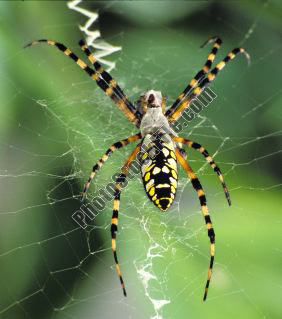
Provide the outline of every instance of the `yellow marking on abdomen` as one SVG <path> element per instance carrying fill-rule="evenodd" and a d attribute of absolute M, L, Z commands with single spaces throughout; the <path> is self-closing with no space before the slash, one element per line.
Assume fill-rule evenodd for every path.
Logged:
<path fill-rule="evenodd" d="M 154 179 L 152 179 L 146 184 L 145 188 L 146 186 L 146 191 L 148 192 L 151 187 L 154 186 Z"/>
<path fill-rule="evenodd" d="M 174 146 L 173 142 L 168 142 L 170 143 L 163 143 L 161 144 L 170 150 L 174 151 Z"/>
<path fill-rule="evenodd" d="M 178 175 L 177 177 L 177 174 L 173 168 L 171 171 L 173 178 L 177 179 Z"/>
<path fill-rule="evenodd" d="M 149 192 L 149 195 L 152 196 L 155 194 L 155 187 L 152 187 Z"/>
<path fill-rule="evenodd" d="M 172 186 L 176 189 L 177 188 L 177 184 L 176 179 L 175 179 L 172 177 L 169 178 Z"/>
<path fill-rule="evenodd" d="M 142 156 L 142 160 L 145 160 L 148 156 L 148 154 L 146 153 Z"/>
<path fill-rule="evenodd" d="M 162 170 L 158 167 L 155 167 L 153 170 L 152 174 L 155 175 L 159 174 L 161 171 Z"/>
<path fill-rule="evenodd" d="M 170 185 L 166 183 L 164 184 L 160 184 L 156 185 L 156 188 L 166 188 L 170 187 Z"/>
<path fill-rule="evenodd" d="M 167 174 L 170 172 L 169 168 L 167 166 L 163 166 L 162 171 L 163 172 Z"/>
<path fill-rule="evenodd" d="M 166 158 L 167 157 L 169 156 L 169 152 L 167 148 L 163 148 L 162 151 Z"/>
<path fill-rule="evenodd" d="M 144 178 L 145 182 L 149 181 L 150 177 L 150 172 L 147 172 Z"/>
<path fill-rule="evenodd" d="M 175 160 L 173 158 L 169 158 L 168 161 L 168 165 L 169 163 L 168 167 L 169 166 L 175 170 L 176 170 L 177 165 Z"/>
<path fill-rule="evenodd" d="M 151 171 L 151 170 L 156 164 L 155 163 L 153 164 L 149 167 L 145 170 L 147 171 Z"/>
<path fill-rule="evenodd" d="M 176 160 L 176 156 L 174 152 L 172 151 L 171 150 L 170 154 L 173 159 Z"/>

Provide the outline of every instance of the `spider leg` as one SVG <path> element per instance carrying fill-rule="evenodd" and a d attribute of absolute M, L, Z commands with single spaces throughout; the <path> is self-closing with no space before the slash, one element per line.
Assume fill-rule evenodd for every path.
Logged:
<path fill-rule="evenodd" d="M 189 147 L 194 149 L 198 151 L 204 156 L 206 160 L 214 171 L 218 176 L 221 183 L 227 200 L 230 207 L 231 203 L 230 194 L 225 183 L 223 175 L 220 169 L 209 154 L 207 150 L 204 147 L 197 143 L 190 140 L 179 137 L 175 137 L 172 139 L 176 142 L 185 144 Z"/>
<path fill-rule="evenodd" d="M 187 159 L 187 155 L 186 151 L 183 147 L 183 143 L 179 142 L 177 142 L 177 145 L 176 145 L 181 154 L 184 158 L 185 159 Z"/>
<path fill-rule="evenodd" d="M 174 113 L 178 107 L 183 101 L 191 91 L 208 72 L 209 72 L 216 55 L 222 43 L 221 39 L 218 37 L 213 37 L 206 41 L 201 47 L 202 48 L 206 46 L 207 44 L 214 43 L 211 51 L 204 66 L 195 76 L 190 82 L 189 84 L 184 90 L 177 98 L 176 100 L 169 109 L 170 110 L 167 110 L 165 115 L 168 117 Z"/>
<path fill-rule="evenodd" d="M 141 148 L 141 147 L 139 143 L 130 155 L 126 163 L 123 167 L 122 170 L 122 174 L 117 178 L 115 186 L 115 190 L 114 205 L 112 217 L 111 231 L 112 243 L 112 249 L 113 251 L 117 274 L 118 274 L 123 291 L 124 296 L 127 296 L 125 286 L 118 261 L 116 247 L 116 233 L 118 229 L 117 224 L 118 226 L 118 216 L 120 205 L 120 201 L 121 185 L 124 181 L 128 172 L 129 166 L 131 162 L 135 159 Z"/>
<path fill-rule="evenodd" d="M 197 177 L 188 163 L 182 156 L 178 149 L 176 149 L 176 155 L 179 162 L 184 169 L 191 182 L 193 187 L 196 191 L 198 195 L 200 202 L 201 208 L 205 221 L 208 232 L 208 236 L 210 240 L 210 262 L 208 272 L 208 278 L 206 283 L 204 296 L 203 299 L 205 301 L 207 297 L 209 285 L 210 283 L 214 261 L 215 251 L 215 233 L 212 224 L 210 216 L 208 211 L 208 207 L 207 207 L 205 194 L 199 181 Z"/>
<path fill-rule="evenodd" d="M 104 70 L 104 69 L 94 56 L 89 49 L 88 45 L 82 40 L 79 40 L 79 45 L 82 50 L 87 56 L 89 60 L 92 64 L 97 72 L 100 74 L 103 79 L 108 85 L 112 90 L 112 94 L 114 94 L 118 95 L 120 99 L 124 102 L 127 108 L 140 120 L 141 118 L 141 113 L 138 111 L 136 109 L 128 99 L 122 90 L 117 83 L 108 72 Z"/>
<path fill-rule="evenodd" d="M 95 71 L 89 67 L 86 63 L 79 58 L 68 48 L 64 44 L 51 40 L 44 39 L 40 39 L 32 42 L 26 45 L 25 48 L 41 43 L 45 43 L 49 45 L 54 46 L 61 51 L 67 56 L 69 57 L 82 69 L 90 76 L 92 80 L 95 80 L 97 84 L 105 93 L 107 95 L 112 99 L 117 106 L 124 114 L 128 119 L 131 122 L 137 125 L 139 121 L 135 114 L 135 110 L 132 109 L 130 105 L 125 103 L 123 99 L 121 99 L 118 92 L 116 88 L 109 86 L 103 78 L 101 78 L 101 74 L 97 71 Z"/>
<path fill-rule="evenodd" d="M 84 187 L 82 194 L 82 199 L 83 201 L 92 181 L 94 178 L 98 170 L 102 169 L 101 168 L 115 150 L 122 148 L 122 147 L 127 145 L 138 140 L 139 139 L 141 139 L 141 133 L 138 133 L 138 134 L 117 142 L 112 145 L 105 153 L 102 158 L 98 160 L 98 162 L 94 165 L 91 173 Z"/>
<path fill-rule="evenodd" d="M 194 99 L 202 92 L 205 87 L 215 80 L 215 79 L 218 74 L 230 60 L 234 59 L 238 54 L 243 53 L 246 57 L 249 63 L 250 59 L 249 54 L 242 48 L 235 48 L 227 54 L 227 56 L 210 71 L 205 79 L 195 88 L 193 90 L 190 96 L 186 98 L 184 98 L 180 105 L 176 107 L 174 111 L 167 116 L 169 122 L 173 122 L 180 118 L 182 111 L 187 108 Z"/>

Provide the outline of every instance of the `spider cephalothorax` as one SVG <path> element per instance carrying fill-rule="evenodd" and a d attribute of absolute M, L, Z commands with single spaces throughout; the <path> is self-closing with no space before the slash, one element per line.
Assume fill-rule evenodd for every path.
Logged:
<path fill-rule="evenodd" d="M 193 187 L 197 193 L 206 225 L 210 242 L 210 262 L 204 296 L 206 300 L 214 262 L 215 248 L 215 235 L 206 202 L 205 194 L 199 181 L 179 147 L 183 144 L 200 152 L 217 174 L 223 187 L 229 205 L 231 205 L 229 193 L 220 170 L 204 147 L 197 143 L 177 136 L 171 126 L 181 115 L 183 111 L 189 107 L 191 103 L 216 76 L 224 67 L 228 61 L 234 59 L 237 54 L 243 53 L 248 57 L 244 49 L 240 48 L 233 49 L 225 58 L 212 69 L 211 67 L 222 41 L 217 37 L 213 37 L 205 43 L 213 43 L 213 47 L 204 66 L 195 76 L 171 106 L 166 110 L 166 101 L 160 91 L 149 90 L 145 94 L 141 95 L 135 106 L 130 102 L 117 83 L 101 66 L 83 41 L 78 42 L 81 48 L 95 69 L 91 68 L 64 45 L 55 41 L 42 39 L 31 43 L 26 46 L 44 43 L 54 46 L 75 61 L 79 67 L 85 71 L 114 102 L 127 118 L 131 122 L 141 131 L 135 135 L 114 143 L 94 166 L 90 176 L 83 190 L 83 198 L 97 172 L 114 151 L 135 141 L 142 140 L 134 149 L 122 169 L 122 174 L 116 180 L 111 230 L 112 246 L 116 268 L 125 296 L 126 292 L 117 257 L 116 246 L 116 236 L 120 203 L 121 181 L 125 179 L 128 172 L 130 163 L 135 159 L 142 149 L 143 155 L 141 162 L 141 172 L 145 190 L 149 198 L 157 207 L 163 211 L 167 210 L 172 204 L 176 194 L 178 176 L 177 163 L 183 167 Z"/>
<path fill-rule="evenodd" d="M 161 130 L 161 129 L 170 134 L 176 137 L 176 134 L 170 126 L 167 118 L 164 114 L 163 99 L 160 91 L 151 90 L 147 92 L 141 97 L 143 106 L 143 114 L 140 125 L 140 129 L 142 137 L 145 137 L 147 133 L 153 134 L 157 131 Z"/>

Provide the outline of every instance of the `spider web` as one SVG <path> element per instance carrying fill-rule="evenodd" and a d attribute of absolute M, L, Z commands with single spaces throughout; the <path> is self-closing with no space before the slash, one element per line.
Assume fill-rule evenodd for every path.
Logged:
<path fill-rule="evenodd" d="M 117 244 L 119 259 L 128 294 L 127 298 L 123 297 L 115 270 L 111 248 L 110 225 L 113 201 L 107 203 L 106 208 L 83 230 L 75 224 L 71 217 L 80 206 L 78 196 L 94 164 L 111 144 L 137 132 L 112 103 L 75 65 L 55 49 L 43 45 L 29 50 L 18 50 L 20 45 L 42 35 L 59 40 L 78 53 L 77 40 L 82 37 L 77 27 L 82 21 L 67 9 L 64 3 L 55 3 L 57 13 L 49 20 L 45 18 L 44 11 L 53 10 L 54 3 L 45 2 L 40 11 L 36 3 L 14 3 L 3 11 L 1 19 L 9 32 L 1 35 L 4 44 L 12 34 L 17 43 L 1 49 L 2 67 L 2 99 L 1 214 L 0 276 L 2 284 L 1 290 L 0 318 L 150 318 L 155 319 L 197 317 L 223 318 L 234 307 L 234 313 L 229 318 L 248 313 L 248 318 L 278 318 L 282 311 L 280 300 L 282 284 L 278 266 L 281 261 L 281 215 L 277 214 L 281 206 L 281 181 L 278 174 L 281 157 L 281 113 L 279 109 L 282 88 L 278 76 L 281 72 L 281 34 L 278 30 L 279 23 L 269 18 L 278 4 L 270 1 L 254 5 L 238 3 L 231 4 L 242 14 L 242 25 L 235 24 L 219 10 L 210 11 L 207 4 L 184 6 L 170 16 L 165 4 L 158 4 L 164 10 L 155 15 L 150 11 L 147 28 L 143 30 L 141 17 L 145 15 L 137 2 L 130 5 L 110 2 L 105 5 L 95 3 L 102 18 L 100 25 L 107 41 L 123 48 L 106 59 L 116 61 L 116 67 L 111 73 L 132 101 L 136 101 L 140 94 L 149 89 L 161 90 L 171 104 L 204 63 L 210 48 L 200 50 L 198 46 L 210 36 L 222 33 L 224 42 L 219 54 L 220 58 L 237 44 L 244 46 L 251 55 L 252 63 L 249 69 L 243 57 L 237 58 L 228 65 L 212 86 L 217 98 L 179 135 L 198 142 L 207 148 L 223 172 L 231 193 L 232 207 L 228 207 L 216 176 L 200 155 L 192 151 L 188 151 L 188 157 L 205 190 L 217 240 L 216 261 L 207 303 L 202 302 L 209 260 L 209 243 L 197 196 L 182 170 L 174 206 L 165 215 L 157 210 L 147 198 L 140 178 L 136 176 L 122 193 Z M 112 156 L 96 177 L 88 196 L 93 196 L 111 180 L 111 176 L 121 168 L 134 146 L 128 146 Z M 32 14 L 34 9 L 38 16 L 18 34 L 12 31 L 8 17 L 20 12 L 22 21 Z M 197 10 L 202 10 L 207 27 L 190 28 L 196 21 Z M 127 22 L 124 27 L 118 27 L 121 18 L 126 16 Z M 138 27 L 134 26 L 129 16 L 136 16 Z M 182 20 L 187 14 L 190 18 L 187 26 Z"/>

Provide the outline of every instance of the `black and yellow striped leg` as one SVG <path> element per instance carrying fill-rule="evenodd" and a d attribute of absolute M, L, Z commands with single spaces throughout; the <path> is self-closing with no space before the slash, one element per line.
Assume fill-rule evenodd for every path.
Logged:
<path fill-rule="evenodd" d="M 182 156 L 186 159 L 187 159 L 187 155 L 186 151 L 183 147 L 182 143 L 179 142 L 178 141 L 176 146 L 180 152 Z"/>
<path fill-rule="evenodd" d="M 187 146 L 196 150 L 201 153 L 214 171 L 218 176 L 223 188 L 227 201 L 230 207 L 231 203 L 230 194 L 225 183 L 223 175 L 221 171 L 208 152 L 204 147 L 197 143 L 190 140 L 179 137 L 174 137 L 173 140 L 178 143 L 186 144 Z"/>
<path fill-rule="evenodd" d="M 173 122 L 177 120 L 181 115 L 181 114 L 185 108 L 186 109 L 195 98 L 202 92 L 205 87 L 213 81 L 214 81 L 219 72 L 222 70 L 229 61 L 234 59 L 238 54 L 243 53 L 246 57 L 249 64 L 250 58 L 248 54 L 243 48 L 236 48 L 229 52 L 227 56 L 210 71 L 207 76 L 197 87 L 193 89 L 192 94 L 187 98 L 177 107 L 175 111 L 168 116 L 168 120 L 169 122 Z"/>
<path fill-rule="evenodd" d="M 201 208 L 205 221 L 210 241 L 210 262 L 208 272 L 208 278 L 206 284 L 204 296 L 203 300 L 205 301 L 207 297 L 209 285 L 210 283 L 214 261 L 215 251 L 215 234 L 211 220 L 208 210 L 205 194 L 201 185 L 196 175 L 188 163 L 183 157 L 179 151 L 180 150 L 176 149 L 176 153 L 177 159 L 185 171 L 187 175 L 191 181 L 193 187 L 196 191 L 198 195 L 200 202 Z"/>
<path fill-rule="evenodd" d="M 127 145 L 138 140 L 139 139 L 141 139 L 141 133 L 139 133 L 135 135 L 123 140 L 117 142 L 112 145 L 105 153 L 102 158 L 98 160 L 98 161 L 93 167 L 91 174 L 88 179 L 84 187 L 82 194 L 82 199 L 83 201 L 92 181 L 94 178 L 98 170 L 102 169 L 101 168 L 115 150 L 122 148 L 122 147 Z"/>
<path fill-rule="evenodd" d="M 49 45 L 54 46 L 62 52 L 73 60 L 82 69 L 90 76 L 92 80 L 95 80 L 97 84 L 105 93 L 105 94 L 109 96 L 128 119 L 128 120 L 136 125 L 140 122 L 139 118 L 135 114 L 135 108 L 134 110 L 125 103 L 123 99 L 121 99 L 115 88 L 110 87 L 108 83 L 103 79 L 98 71 L 95 71 L 91 68 L 83 61 L 79 58 L 68 48 L 64 44 L 51 40 L 44 39 L 40 39 L 32 42 L 26 45 L 25 48 L 41 43 L 45 43 Z"/>
<path fill-rule="evenodd" d="M 91 62 L 95 69 L 109 86 L 117 96 L 119 96 L 123 101 L 127 107 L 131 112 L 135 114 L 135 115 L 140 121 L 141 117 L 141 113 L 134 107 L 117 83 L 112 77 L 101 65 L 94 56 L 89 49 L 89 48 L 86 43 L 82 40 L 79 40 L 79 45 L 82 50 L 87 56 L 90 62 Z"/>
<path fill-rule="evenodd" d="M 118 274 L 123 291 L 124 296 L 128 296 L 127 295 L 124 282 L 122 276 L 117 256 L 116 233 L 118 230 L 118 216 L 120 205 L 120 198 L 121 188 L 122 190 L 121 184 L 125 181 L 128 171 L 130 163 L 135 159 L 141 148 L 141 144 L 138 144 L 131 154 L 130 155 L 126 163 L 122 169 L 122 174 L 117 178 L 115 186 L 115 190 L 114 205 L 112 217 L 111 231 L 112 241 L 112 249 L 113 251 L 117 274 Z"/>
<path fill-rule="evenodd" d="M 190 82 L 189 84 L 179 96 L 166 113 L 165 115 L 167 116 L 171 116 L 174 112 L 187 96 L 191 91 L 192 89 L 196 87 L 199 82 L 209 71 L 211 67 L 219 48 L 220 48 L 222 42 L 220 38 L 216 37 L 213 37 L 204 43 L 201 47 L 203 47 L 207 45 L 207 44 L 214 43 L 214 44 L 206 62 L 203 68 L 196 75 Z"/>

